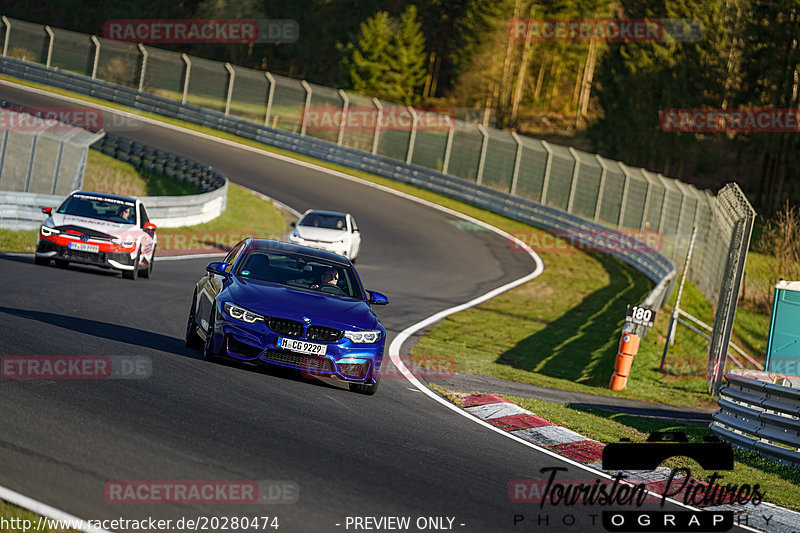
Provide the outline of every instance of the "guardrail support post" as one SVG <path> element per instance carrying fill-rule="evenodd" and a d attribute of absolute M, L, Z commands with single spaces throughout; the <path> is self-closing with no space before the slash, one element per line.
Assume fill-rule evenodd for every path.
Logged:
<path fill-rule="evenodd" d="M 140 92 L 143 91 L 144 86 L 148 60 L 149 54 L 143 44 L 138 43 L 138 48 L 142 56 L 141 70 L 139 78 L 138 89 Z"/>
<path fill-rule="evenodd" d="M 49 40 L 47 56 L 45 66 L 49 68 L 51 66 L 51 62 L 54 44 L 54 33 L 49 25 L 45 25 L 44 28 L 49 37 Z"/>
<path fill-rule="evenodd" d="M 482 125 L 478 124 L 477 128 L 480 132 L 483 138 L 477 172 L 476 183 L 481 186 L 482 183 L 483 173 L 485 164 L 486 152 L 487 152 L 489 136 L 488 132 Z"/>
<path fill-rule="evenodd" d="M 3 171 L 4 164 L 6 160 L 6 155 L 9 133 L 10 133 L 8 129 L 5 129 L 3 132 L 2 143 L 0 143 L 0 186 L 2 185 L 1 183 L 2 179 Z"/>
<path fill-rule="evenodd" d="M 547 195 L 552 164 L 553 152 L 549 145 L 546 141 L 542 140 L 540 142 L 542 146 L 547 152 L 547 159 L 545 165 L 545 169 L 542 188 L 542 191 L 540 199 L 540 203 L 546 205 Z"/>
<path fill-rule="evenodd" d="M 343 142 L 345 127 L 347 119 L 347 115 L 349 108 L 349 98 L 344 90 L 340 89 L 339 88 L 338 93 L 343 101 L 341 123 L 340 123 L 337 141 L 337 145 L 341 146 Z"/>
<path fill-rule="evenodd" d="M 621 162 L 617 162 L 623 173 L 624 177 L 624 181 L 623 190 L 618 219 L 617 229 L 620 230 L 622 227 L 627 200 L 629 185 L 630 178 L 629 177 L 629 173 L 626 168 Z"/>
<path fill-rule="evenodd" d="M 382 115 L 383 107 L 380 102 L 377 98 L 373 98 L 372 101 L 376 108 L 378 112 L 377 113 L 376 121 L 371 152 L 374 156 L 377 152 L 378 146 L 379 145 L 380 127 L 382 120 Z"/>
<path fill-rule="evenodd" d="M 33 135 L 33 137 L 26 174 L 26 178 L 24 188 L 24 192 L 30 192 L 30 185 L 32 177 L 32 172 L 34 164 L 37 145 L 40 134 Z"/>
<path fill-rule="evenodd" d="M 567 213 L 573 213 L 573 209 L 575 193 L 577 185 L 578 178 L 580 167 L 580 160 L 575 149 L 573 147 L 569 147 L 569 151 L 574 159 L 574 166 L 571 185 L 567 206 Z"/>
<path fill-rule="evenodd" d="M 642 219 L 640 225 L 640 231 L 644 230 L 648 221 L 648 214 L 652 193 L 651 194 L 652 185 L 649 176 L 645 175 L 646 188 L 645 201 L 643 210 Z M 665 202 L 666 198 L 667 190 L 665 186 L 664 194 L 664 198 L 662 200 L 662 213 L 659 218 L 659 226 L 663 217 L 663 206 L 667 203 Z"/>
<path fill-rule="evenodd" d="M 2 21 L 6 27 L 2 56 L 5 57 L 7 56 L 10 41 L 11 31 L 11 25 L 10 21 L 6 16 L 2 16 Z"/>
<path fill-rule="evenodd" d="M 599 216 L 603 198 L 605 189 L 605 185 L 607 173 L 607 168 L 604 162 L 601 157 L 597 154 L 595 154 L 595 158 L 596 158 L 601 168 L 601 174 L 598 194 L 598 198 L 597 198 L 594 216 L 593 218 L 594 222 L 599 222 Z"/>
<path fill-rule="evenodd" d="M 225 67 L 229 75 L 229 79 L 226 98 L 226 104 L 224 113 L 226 116 L 230 114 L 230 110 L 233 91 L 235 78 L 235 71 L 230 63 L 226 62 Z"/>
<path fill-rule="evenodd" d="M 90 38 L 94 46 L 94 52 L 95 50 L 93 61 L 91 78 L 96 80 L 99 63 L 99 59 L 101 47 L 101 44 L 99 40 L 95 35 L 91 35 Z"/>
<path fill-rule="evenodd" d="M 306 90 L 306 94 L 303 113 L 302 117 L 300 135 L 305 137 L 307 123 L 308 113 L 311 101 L 312 93 L 312 88 L 305 80 L 301 80 L 301 86 Z"/>
<path fill-rule="evenodd" d="M 407 108 L 412 118 L 412 122 L 405 163 L 411 164 L 414 148 L 416 136 L 418 119 L 419 117 L 412 106 L 408 106 Z"/>
<path fill-rule="evenodd" d="M 191 73 L 191 61 L 188 55 L 182 52 L 181 56 L 184 61 L 186 65 L 183 92 L 182 99 L 182 104 L 186 104 L 188 95 L 190 77 Z"/>
<path fill-rule="evenodd" d="M 274 95 L 275 87 L 275 80 L 273 76 L 269 72 L 265 72 L 265 76 L 268 81 L 269 85 L 265 118 L 264 125 L 269 128 L 269 123 Z"/>
<path fill-rule="evenodd" d="M 442 174 L 448 174 L 449 163 L 451 155 L 452 147 L 455 125 L 455 120 L 451 120 L 447 138 L 446 143 L 443 163 Z"/>
<path fill-rule="evenodd" d="M 522 154 L 523 152 L 523 144 L 521 139 L 516 132 L 512 131 L 511 135 L 517 145 L 517 148 L 515 154 L 515 158 L 514 167 L 512 173 L 512 180 L 510 188 L 510 194 L 515 195 L 517 186 Z"/>

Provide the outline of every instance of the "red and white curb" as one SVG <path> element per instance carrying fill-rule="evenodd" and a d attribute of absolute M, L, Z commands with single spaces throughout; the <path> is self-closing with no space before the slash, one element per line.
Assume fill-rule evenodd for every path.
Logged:
<path fill-rule="evenodd" d="M 588 438 L 576 432 L 553 423 L 497 395 L 483 394 L 453 393 L 458 397 L 458 402 L 466 412 L 500 429 L 593 469 L 614 475 L 621 471 L 631 483 L 644 483 L 647 489 L 658 494 L 662 494 L 671 469 L 659 466 L 655 471 L 635 470 L 611 471 L 602 469 L 602 454 L 605 444 Z M 765 502 L 756 506 L 749 504 L 742 506 L 724 505 L 702 507 L 708 510 L 731 510 L 736 512 L 738 516 L 736 523 L 772 533 L 796 533 L 800 518 L 800 513 Z M 674 497 L 678 499 L 683 498 L 684 490 Z"/>

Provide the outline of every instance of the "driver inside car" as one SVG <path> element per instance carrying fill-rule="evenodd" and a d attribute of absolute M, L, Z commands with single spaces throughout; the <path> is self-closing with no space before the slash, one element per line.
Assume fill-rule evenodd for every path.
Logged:
<path fill-rule="evenodd" d="M 318 289 L 326 285 L 330 285 L 337 286 L 338 280 L 338 273 L 335 269 L 331 268 L 324 271 L 320 276 L 319 281 L 314 283 L 309 286 L 309 288 L 314 289 Z"/>

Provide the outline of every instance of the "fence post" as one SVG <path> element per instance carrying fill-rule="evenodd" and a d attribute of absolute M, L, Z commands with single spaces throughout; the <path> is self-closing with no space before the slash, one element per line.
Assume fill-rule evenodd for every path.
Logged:
<path fill-rule="evenodd" d="M 57 154 L 53 179 L 53 183 L 51 191 L 51 194 L 56 194 L 58 180 L 59 176 L 60 166 L 62 158 L 64 142 L 60 140 Z"/>
<path fill-rule="evenodd" d="M 482 125 L 478 124 L 477 127 L 481 134 L 483 138 L 480 155 L 477 173 L 476 184 L 482 184 L 482 180 L 489 137 L 488 132 Z"/>
<path fill-rule="evenodd" d="M 509 191 L 511 195 L 515 195 L 516 191 L 523 150 L 523 145 L 522 141 L 515 131 L 511 131 L 511 135 L 517 145 L 517 149 L 515 155 L 515 159 L 514 166 L 512 174 L 512 179 L 511 186 Z"/>
<path fill-rule="evenodd" d="M 138 43 L 138 48 L 142 56 L 142 65 L 139 80 L 138 89 L 140 92 L 143 91 L 146 73 L 149 54 L 143 44 Z"/>
<path fill-rule="evenodd" d="M 2 180 L 3 170 L 4 165 L 6 158 L 6 153 L 7 149 L 8 139 L 10 133 L 8 129 L 5 129 L 3 132 L 2 143 L 0 143 L 0 181 Z"/>
<path fill-rule="evenodd" d="M 598 196 L 596 204 L 594 216 L 593 218 L 594 222 L 598 222 L 604 194 L 606 177 L 607 173 L 607 168 L 604 161 L 602 159 L 598 154 L 595 154 L 595 157 L 599 164 L 601 168 L 601 174 L 599 187 Z"/>
<path fill-rule="evenodd" d="M 627 169 L 622 163 L 618 161 L 617 163 L 623 173 L 624 177 L 624 181 L 623 190 L 619 213 L 617 228 L 619 231 L 622 227 L 622 225 L 624 218 L 624 214 L 627 202 L 628 193 L 630 178 L 629 173 Z"/>
<path fill-rule="evenodd" d="M 340 124 L 337 141 L 337 145 L 342 145 L 349 106 L 349 98 L 344 90 L 340 89 L 339 88 L 338 92 L 343 102 L 341 123 Z"/>
<path fill-rule="evenodd" d="M 547 142 L 543 140 L 540 140 L 541 145 L 546 151 L 548 155 L 545 165 L 545 174 L 543 179 L 542 192 L 540 199 L 540 202 L 546 206 L 547 193 L 549 186 L 549 182 L 552 164 L 553 153 L 552 150 Z"/>
<path fill-rule="evenodd" d="M 412 117 L 412 123 L 408 146 L 407 150 L 406 161 L 407 164 L 411 164 L 414 148 L 417 128 L 418 116 L 412 106 L 407 106 L 407 108 L 410 113 Z"/>
<path fill-rule="evenodd" d="M 645 174 L 646 191 L 642 217 L 640 225 L 640 231 L 644 230 L 648 221 L 648 215 L 650 203 L 652 195 L 652 187 L 651 178 L 649 175 Z M 659 217 L 659 228 L 663 217 L 663 209 L 666 203 L 667 188 L 664 185 L 664 196 L 662 200 L 662 212 Z"/>
<path fill-rule="evenodd" d="M 273 76 L 266 70 L 265 76 L 268 81 L 269 85 L 264 125 L 269 128 L 269 122 L 273 100 L 275 87 L 275 81 Z"/>
<path fill-rule="evenodd" d="M 32 177 L 32 172 L 34 164 L 35 159 L 35 155 L 39 137 L 40 136 L 37 132 L 33 137 L 26 176 L 26 179 L 24 187 L 24 192 L 30 192 L 30 185 Z"/>
<path fill-rule="evenodd" d="M 52 54 L 54 45 L 54 33 L 49 25 L 45 25 L 44 28 L 49 37 L 49 40 L 47 56 L 45 66 L 49 68 L 51 65 Z"/>
<path fill-rule="evenodd" d="M 233 91 L 235 79 L 235 71 L 230 63 L 226 62 L 225 67 L 229 75 L 229 80 L 226 98 L 226 104 L 224 113 L 226 116 L 230 114 L 230 110 Z"/>
<path fill-rule="evenodd" d="M 573 147 L 569 147 L 569 151 L 574 159 L 574 166 L 571 185 L 567 206 L 567 212 L 572 214 L 573 210 L 575 191 L 576 191 L 579 172 L 580 166 L 580 160 L 575 149 Z"/>
<path fill-rule="evenodd" d="M 455 120 L 450 120 L 450 127 L 448 131 L 448 136 L 446 142 L 444 157 L 442 172 L 443 174 L 447 174 L 448 172 L 450 156 L 451 156 L 452 147 L 455 125 Z"/>
<path fill-rule="evenodd" d="M 6 27 L 6 31 L 4 40 L 3 51 L 2 56 L 6 58 L 10 41 L 11 29 L 11 25 L 10 21 L 6 16 L 2 16 L 2 21 Z"/>
<path fill-rule="evenodd" d="M 307 124 L 308 112 L 310 105 L 312 93 L 312 88 L 305 80 L 301 80 L 301 86 L 306 90 L 306 95 L 301 123 L 300 135 L 305 137 L 306 128 Z"/>
<path fill-rule="evenodd" d="M 377 152 L 379 142 L 380 128 L 382 118 L 382 113 L 383 107 L 377 98 L 373 98 L 372 100 L 378 111 L 377 116 L 374 132 L 373 142 L 371 152 L 374 156 Z"/>
<path fill-rule="evenodd" d="M 99 40 L 95 35 L 91 35 L 90 38 L 94 46 L 95 50 L 93 62 L 92 71 L 91 77 L 93 80 L 97 78 L 97 72 L 99 65 L 99 59 L 101 47 L 101 44 Z"/>
<path fill-rule="evenodd" d="M 188 55 L 182 52 L 181 56 L 184 61 L 186 65 L 182 100 L 182 104 L 186 104 L 188 95 L 190 77 L 191 73 L 191 61 Z"/>

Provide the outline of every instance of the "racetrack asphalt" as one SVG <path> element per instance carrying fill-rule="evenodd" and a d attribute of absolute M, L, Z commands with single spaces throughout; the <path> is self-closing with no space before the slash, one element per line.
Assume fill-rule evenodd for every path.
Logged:
<path fill-rule="evenodd" d="M 543 479 L 542 467 L 565 467 L 564 479 L 591 481 L 599 477 L 555 456 L 497 434 L 437 404 L 395 373 L 373 398 L 354 394 L 343 388 L 277 371 L 258 371 L 235 365 L 209 364 L 183 345 L 183 334 L 194 285 L 208 259 L 155 262 L 154 279 L 130 281 L 93 267 L 38 267 L 30 258 L 1 256 L 0 355 L 103 355 L 147 357 L 153 366 L 148 379 L 82 380 L 1 380 L 0 389 L 0 484 L 86 519 L 209 516 L 277 516 L 283 532 L 346 531 L 347 517 L 394 516 L 453 518 L 454 530 L 476 532 L 539 530 L 544 515 L 549 531 L 602 531 L 597 507 L 543 507 L 509 501 L 509 483 L 516 479 Z M 321 171 L 143 122 L 138 130 L 109 131 L 215 167 L 235 182 L 269 195 L 299 211 L 313 207 L 353 212 L 364 237 L 357 267 L 366 287 L 388 294 L 391 305 L 376 309 L 392 338 L 404 328 L 436 312 L 460 304 L 531 272 L 535 266 L 527 255 L 513 252 L 502 237 L 420 204 Z M 169 504 L 111 504 L 104 497 L 106 482 L 118 480 L 211 480 L 287 480 L 299 486 L 299 502 L 280 505 Z M 53 106 L 55 100 L 0 84 L 0 99 L 28 106 Z M 515 516 L 524 516 L 524 527 L 514 526 Z"/>

